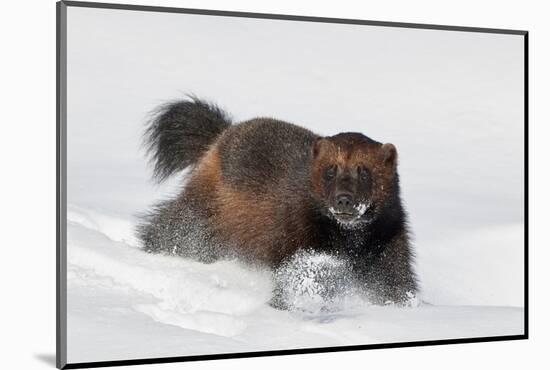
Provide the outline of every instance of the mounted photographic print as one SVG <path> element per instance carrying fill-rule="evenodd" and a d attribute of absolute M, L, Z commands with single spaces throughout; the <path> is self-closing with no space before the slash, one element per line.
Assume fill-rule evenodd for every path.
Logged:
<path fill-rule="evenodd" d="M 93 3 L 58 2 L 58 367 L 64 368 L 290 354 L 527 338 L 527 32 L 521 31 Z"/>

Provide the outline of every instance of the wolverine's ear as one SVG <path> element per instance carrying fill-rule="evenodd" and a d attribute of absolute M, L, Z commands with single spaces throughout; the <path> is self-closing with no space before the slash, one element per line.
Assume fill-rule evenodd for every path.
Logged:
<path fill-rule="evenodd" d="M 326 144 L 326 139 L 325 139 L 322 137 L 317 137 L 314 143 L 312 150 L 313 158 L 316 158 L 319 154 L 321 150 L 323 145 Z"/>
<path fill-rule="evenodd" d="M 393 144 L 389 143 L 386 143 L 382 145 L 381 150 L 383 161 L 384 164 L 389 166 L 394 168 L 397 164 L 397 152 L 396 148 Z"/>

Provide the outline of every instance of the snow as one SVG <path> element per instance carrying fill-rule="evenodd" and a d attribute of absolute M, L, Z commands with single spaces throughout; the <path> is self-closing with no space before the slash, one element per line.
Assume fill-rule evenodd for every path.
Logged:
<path fill-rule="evenodd" d="M 323 303 L 319 301 L 315 284 L 301 282 L 296 285 L 305 288 L 296 295 L 296 302 L 304 309 L 290 312 L 276 310 L 267 304 L 271 296 L 272 281 L 270 272 L 243 265 L 237 261 L 221 261 L 209 265 L 169 256 L 147 254 L 127 242 L 114 240 L 101 231 L 87 226 L 96 224 L 98 219 L 113 219 L 113 225 L 124 225 L 122 221 L 91 212 L 86 215 L 70 207 L 68 227 L 68 304 L 69 362 L 80 362 L 185 355 L 190 355 L 333 346 L 519 334 L 523 331 L 523 309 L 515 307 L 483 306 L 453 306 L 422 304 L 406 308 L 372 306 L 357 296 L 333 302 L 329 311 L 319 309 Z M 306 262 L 310 267 L 335 263 L 326 256 L 316 255 Z M 121 234 L 131 230 L 118 229 Z"/>
<path fill-rule="evenodd" d="M 346 272 L 350 269 L 346 261 L 324 253 L 320 253 L 310 250 L 303 250 L 298 253 L 275 272 L 274 280 L 280 290 L 280 303 L 286 305 L 293 310 L 311 313 L 318 313 L 341 310 L 349 300 L 362 304 L 369 304 L 367 299 L 362 300 L 360 290 L 355 287 L 353 281 Z"/>
<path fill-rule="evenodd" d="M 357 211 L 359 216 L 362 216 L 370 206 L 370 204 L 360 203 L 354 207 Z M 382 189 L 383 191 L 383 187 L 382 185 Z"/>
<path fill-rule="evenodd" d="M 339 25 L 76 8 L 68 8 L 68 18 L 68 361 L 79 362 L 426 340 L 523 334 L 523 105 L 523 44 L 520 36 Z M 294 269 L 284 270 L 279 275 L 232 260 L 206 264 L 180 258 L 143 253 L 133 232 L 138 218 L 152 204 L 177 193 L 185 179 L 184 174 L 156 186 L 139 141 L 147 114 L 160 103 L 182 96 L 185 91 L 214 100 L 239 120 L 265 115 L 294 122 L 326 135 L 342 131 L 360 131 L 377 140 L 396 144 L 402 192 L 414 237 L 416 267 L 422 290 L 410 307 L 373 306 L 357 293 L 337 289 L 331 302 L 319 301 L 318 276 L 341 279 L 337 271 L 346 266 L 323 255 L 306 255 L 295 261 L 306 273 L 296 274 Z M 289 282 L 287 292 L 302 310 L 278 311 L 269 305 L 274 277 Z M 335 286 L 347 287 L 345 279 Z"/>

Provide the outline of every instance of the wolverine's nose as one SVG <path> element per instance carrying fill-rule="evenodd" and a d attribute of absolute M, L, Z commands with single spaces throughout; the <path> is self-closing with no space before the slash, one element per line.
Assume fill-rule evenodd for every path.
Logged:
<path fill-rule="evenodd" d="M 345 194 L 340 194 L 336 196 L 336 204 L 338 208 L 345 209 L 351 208 L 353 201 L 351 194 L 343 193 Z"/>

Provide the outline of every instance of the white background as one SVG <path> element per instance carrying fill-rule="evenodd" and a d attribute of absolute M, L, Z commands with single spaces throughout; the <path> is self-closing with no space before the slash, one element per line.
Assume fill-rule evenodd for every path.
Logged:
<path fill-rule="evenodd" d="M 2 42 L 10 48 L 3 53 L 2 81 L 8 81 L 8 86 L 2 86 L 5 93 L 3 108 L 9 110 L 4 119 L 4 133 L 1 147 L 4 173 L 2 204 L 9 207 L 2 212 L 4 229 L 8 235 L 3 244 L 5 252 L 2 271 L 3 297 L 2 332 L 6 339 L 7 359 L 20 367 L 30 368 L 51 367 L 55 343 L 55 131 L 55 4 L 48 1 L 19 3 L 17 12 L 4 9 Z M 145 4 L 340 17 L 396 21 L 525 29 L 531 30 L 531 75 L 531 107 L 531 126 L 531 153 L 544 147 L 544 115 L 548 72 L 543 69 L 550 64 L 548 52 L 545 48 L 549 36 L 542 10 L 526 3 L 510 5 L 499 2 L 461 2 L 454 5 L 419 0 L 413 4 L 389 2 L 372 7 L 361 3 L 343 2 L 328 4 L 282 1 L 264 4 L 242 1 L 227 3 L 212 1 L 150 1 Z M 522 363 L 534 361 L 545 345 L 546 318 L 536 313 L 546 307 L 543 284 L 548 280 L 546 269 L 537 267 L 547 259 L 542 236 L 531 233 L 531 320 L 536 324 L 530 326 L 532 339 L 527 342 L 495 343 L 316 355 L 155 366 L 159 368 L 193 367 L 208 368 L 218 367 L 237 368 L 296 366 L 332 367 L 337 366 L 409 366 L 462 368 L 466 366 L 519 367 Z M 531 175 L 531 198 L 537 196 L 537 205 L 531 202 L 532 232 L 544 219 L 534 219 L 534 212 L 544 213 L 544 196 L 536 190 L 545 188 L 546 178 Z M 544 169 L 541 151 L 531 167 L 531 174 Z"/>

